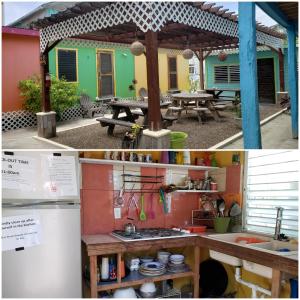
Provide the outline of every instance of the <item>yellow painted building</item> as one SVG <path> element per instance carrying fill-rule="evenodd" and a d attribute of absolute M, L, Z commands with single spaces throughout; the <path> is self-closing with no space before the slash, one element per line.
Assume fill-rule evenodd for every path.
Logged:
<path fill-rule="evenodd" d="M 190 89 L 189 76 L 189 61 L 183 58 L 181 51 L 177 50 L 169 49 L 161 49 L 161 47 L 158 51 L 159 71 L 159 79 L 160 89 L 163 94 L 169 90 L 176 89 L 184 91 L 188 91 Z M 147 79 L 146 62 L 146 58 L 144 54 L 140 56 L 135 56 L 135 79 L 137 80 L 136 89 L 137 97 L 140 88 L 147 88 Z M 176 70 L 171 68 L 176 64 Z M 176 83 L 177 87 L 174 87 Z"/>

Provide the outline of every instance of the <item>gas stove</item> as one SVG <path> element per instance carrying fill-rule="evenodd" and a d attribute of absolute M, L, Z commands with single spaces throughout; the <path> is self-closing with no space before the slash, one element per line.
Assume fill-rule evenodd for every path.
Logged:
<path fill-rule="evenodd" d="M 160 239 L 173 238 L 186 237 L 195 236 L 196 234 L 191 233 L 187 233 L 179 230 L 160 228 L 146 228 L 144 229 L 140 229 L 136 230 L 136 232 L 129 235 L 125 233 L 125 231 L 120 230 L 116 230 L 112 232 L 112 235 L 123 241 L 127 242 L 131 241 L 148 240 L 155 240 Z"/>

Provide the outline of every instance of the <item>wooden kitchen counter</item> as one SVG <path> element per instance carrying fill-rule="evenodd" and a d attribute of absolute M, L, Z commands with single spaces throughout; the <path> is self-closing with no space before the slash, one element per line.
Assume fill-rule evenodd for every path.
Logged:
<path fill-rule="evenodd" d="M 91 281 L 95 284 L 90 284 L 91 294 L 92 297 L 96 297 L 99 290 L 112 289 L 140 284 L 151 281 L 158 281 L 183 277 L 193 277 L 194 285 L 194 293 L 195 297 L 199 297 L 199 280 L 200 248 L 206 248 L 230 255 L 269 267 L 273 269 L 272 286 L 272 297 L 277 298 L 279 297 L 281 282 L 281 275 L 283 272 L 294 276 L 298 276 L 298 261 L 284 256 L 276 255 L 258 250 L 208 238 L 205 234 L 200 234 L 196 236 L 174 238 L 155 240 L 135 241 L 125 242 L 107 234 L 101 234 L 97 235 L 87 235 L 82 237 L 83 244 L 90 261 L 90 275 Z M 126 252 L 149 251 L 170 248 L 185 247 L 190 246 L 194 247 L 194 262 L 193 270 L 184 274 L 179 273 L 175 274 L 168 274 L 152 278 L 153 277 L 142 278 L 131 281 L 124 281 L 118 276 L 117 282 L 103 286 L 97 285 L 97 256 L 102 255 L 117 254 L 118 262 L 118 274 L 120 274 L 120 265 L 122 254 Z"/>
<path fill-rule="evenodd" d="M 199 298 L 199 276 L 200 254 L 200 248 L 198 244 L 199 238 L 198 236 L 192 236 L 151 240 L 141 240 L 125 242 L 107 234 L 101 234 L 97 235 L 88 235 L 82 236 L 83 250 L 89 258 L 90 270 L 89 296 L 96 299 L 99 291 L 131 286 L 140 285 L 146 282 L 153 282 L 179 278 L 189 277 L 193 278 L 194 290 L 194 297 Z M 123 253 L 128 252 L 148 251 L 181 247 L 194 247 L 194 265 L 190 267 L 193 270 L 180 273 L 170 273 L 168 272 L 163 275 L 154 277 L 147 277 L 136 274 L 135 278 L 121 278 L 121 262 Z M 117 254 L 117 282 L 97 284 L 97 256 L 105 255 L 109 255 L 112 254 Z M 86 261 L 83 257 L 83 262 Z"/>

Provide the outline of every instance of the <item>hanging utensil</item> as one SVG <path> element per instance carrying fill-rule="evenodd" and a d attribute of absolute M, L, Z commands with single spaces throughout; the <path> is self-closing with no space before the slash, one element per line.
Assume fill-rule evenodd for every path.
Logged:
<path fill-rule="evenodd" d="M 149 218 L 151 219 L 155 219 L 155 213 L 153 209 L 153 192 L 150 197 L 150 205 Z"/>
<path fill-rule="evenodd" d="M 159 191 L 161 199 L 162 200 L 164 213 L 166 214 L 168 213 L 167 204 L 164 196 L 164 192 L 162 188 L 161 187 Z"/>
<path fill-rule="evenodd" d="M 230 217 L 234 217 L 240 215 L 242 211 L 241 207 L 240 206 L 237 202 L 233 202 L 229 211 L 229 215 Z"/>
<path fill-rule="evenodd" d="M 147 217 L 145 212 L 144 209 L 144 196 L 142 193 L 141 198 L 141 209 L 140 213 L 139 217 L 140 215 L 140 220 L 142 221 L 146 221 Z"/>
<path fill-rule="evenodd" d="M 222 201 L 219 206 L 218 209 L 221 217 L 224 217 L 225 203 L 225 201 Z"/>

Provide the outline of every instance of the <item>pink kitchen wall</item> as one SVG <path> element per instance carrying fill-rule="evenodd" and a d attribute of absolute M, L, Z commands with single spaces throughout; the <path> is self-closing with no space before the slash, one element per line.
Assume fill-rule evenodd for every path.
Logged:
<path fill-rule="evenodd" d="M 114 230 L 123 229 L 124 225 L 130 221 L 127 218 L 127 211 L 130 192 L 125 194 L 125 204 L 122 208 L 122 219 L 114 219 L 114 195 L 118 193 L 113 191 L 113 165 L 89 164 L 82 164 L 81 216 L 82 224 L 82 234 L 92 234 L 109 233 Z M 164 214 L 162 205 L 159 201 L 159 196 L 157 192 L 153 192 L 153 209 L 155 216 L 152 220 L 149 216 L 151 198 L 151 193 L 144 193 L 145 210 L 147 217 L 147 221 L 140 221 L 137 216 L 135 209 L 132 207 L 129 211 L 128 216 L 134 220 L 135 225 L 139 228 L 162 227 L 168 228 L 176 226 L 181 227 L 191 222 L 191 215 L 193 210 L 198 208 L 199 193 L 172 193 L 172 204 L 171 213 Z M 222 194 L 227 202 L 239 197 L 240 176 L 235 173 L 240 173 L 240 166 L 227 170 L 226 192 Z M 165 169 L 147 168 L 141 168 L 141 175 L 165 175 Z M 189 176 L 193 179 L 204 178 L 204 171 L 189 171 Z M 140 206 L 140 193 L 136 193 L 136 198 Z M 229 192 L 227 195 L 227 186 Z"/>

